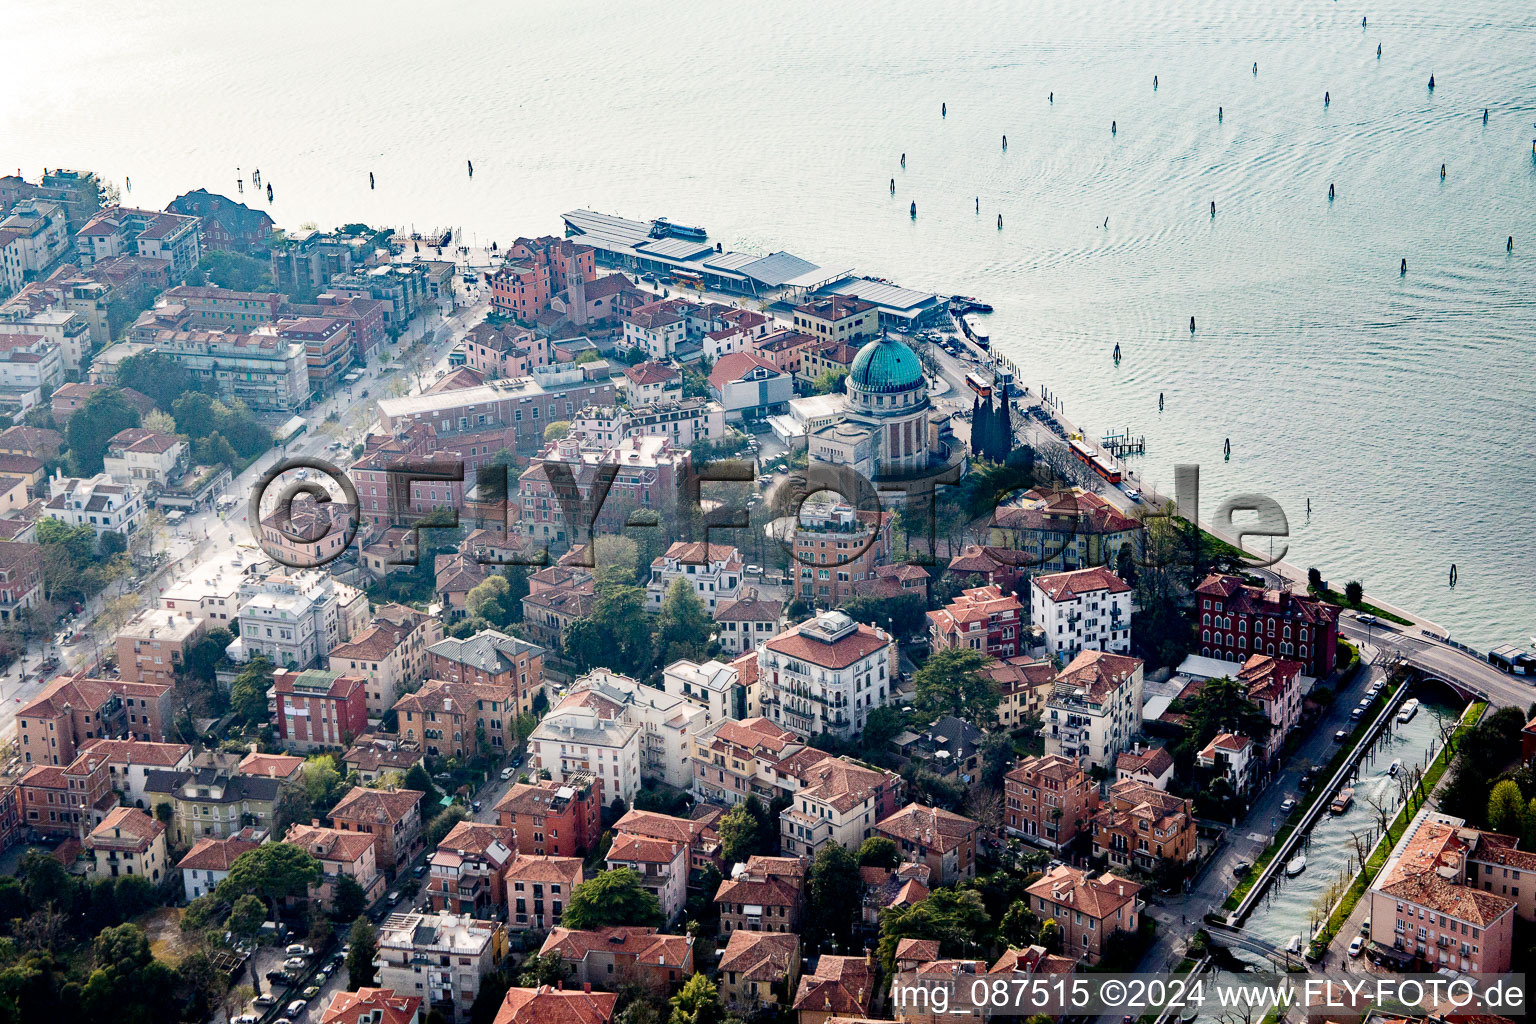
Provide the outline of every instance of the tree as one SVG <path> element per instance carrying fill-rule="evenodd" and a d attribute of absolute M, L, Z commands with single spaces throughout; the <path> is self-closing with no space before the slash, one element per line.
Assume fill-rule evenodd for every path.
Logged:
<path fill-rule="evenodd" d="M 543 433 L 543 440 L 548 443 L 560 440 L 569 434 L 572 424 L 568 421 L 551 421 L 546 426 Z"/>
<path fill-rule="evenodd" d="M 979 781 L 983 787 L 992 790 L 1002 790 L 1004 782 L 1004 777 L 1013 764 L 1014 752 L 1012 742 L 1008 735 L 999 729 L 993 729 L 983 735 L 980 745 L 981 768 Z"/>
<path fill-rule="evenodd" d="M 999 925 L 999 936 L 1011 947 L 1022 947 L 1033 944 L 1038 933 L 1040 921 L 1031 909 L 1027 898 L 1013 903 L 1004 914 Z"/>
<path fill-rule="evenodd" d="M 575 930 L 586 930 L 621 925 L 661 927 L 665 922 L 658 899 L 643 886 L 640 876 L 630 868 L 617 868 L 603 871 L 574 888 L 561 922 L 563 926 Z"/>
<path fill-rule="evenodd" d="M 974 455 L 981 457 L 987 457 L 990 450 L 989 440 L 990 434 L 990 421 L 992 413 L 990 402 L 983 404 L 978 393 L 974 400 L 971 423 L 971 448 Z"/>
<path fill-rule="evenodd" d="M 339 879 L 336 885 L 333 903 L 332 914 L 338 921 L 354 920 L 365 912 L 368 903 L 366 893 L 353 876 L 344 874 Z"/>
<path fill-rule="evenodd" d="M 725 1012 L 715 984 L 703 973 L 695 973 L 690 976 L 681 989 L 670 1001 L 671 1011 L 670 1024 L 719 1024 L 724 1020 Z"/>
<path fill-rule="evenodd" d="M 252 939 L 258 935 L 262 925 L 267 920 L 267 907 L 261 898 L 253 894 L 239 897 L 234 903 L 226 923 L 226 928 L 237 936 Z"/>
<path fill-rule="evenodd" d="M 656 621 L 655 647 L 657 664 L 668 665 L 681 659 L 702 660 L 713 629 L 713 623 L 691 584 L 687 579 L 680 577 L 669 586 Z"/>
<path fill-rule="evenodd" d="M 228 875 L 217 890 L 222 897 L 233 901 L 238 895 L 249 894 L 261 897 L 271 905 L 273 920 L 276 916 L 276 904 L 279 899 L 307 897 L 309 886 L 320 882 L 321 864 L 303 848 L 289 843 L 266 843 L 241 855 L 232 864 Z"/>
<path fill-rule="evenodd" d="M 1323 578 L 1319 569 L 1315 567 L 1307 569 L 1308 591 L 1315 594 L 1322 591 L 1324 582 Z"/>
<path fill-rule="evenodd" d="M 824 395 L 842 392 L 844 385 L 844 381 L 847 376 L 847 370 L 828 369 L 817 375 L 811 383 L 811 390 L 813 395 Z"/>
<path fill-rule="evenodd" d="M 197 268 L 205 273 L 209 281 L 219 287 L 237 291 L 265 291 L 271 289 L 272 281 L 269 262 L 228 250 L 207 250 Z"/>
<path fill-rule="evenodd" d="M 885 837 L 871 836 L 863 841 L 858 853 L 858 863 L 860 867 L 876 867 L 894 870 L 900 863 L 900 852 L 895 842 Z"/>
<path fill-rule="evenodd" d="M 1361 582 L 1357 580 L 1352 580 L 1346 583 L 1345 590 L 1345 598 L 1348 604 L 1357 608 L 1363 599 L 1363 586 Z"/>
<path fill-rule="evenodd" d="M 366 917 L 359 916 L 351 926 L 348 937 L 351 947 L 346 959 L 349 991 L 356 991 L 360 988 L 374 984 L 375 969 L 374 962 L 377 952 L 377 933 Z"/>
<path fill-rule="evenodd" d="M 93 394 L 70 417 L 66 432 L 71 463 L 75 476 L 88 477 L 101 473 L 108 440 L 122 430 L 140 425 L 140 413 L 127 400 L 117 387 L 103 389 Z"/>
<path fill-rule="evenodd" d="M 1249 699 L 1245 685 L 1228 677 L 1208 681 L 1198 695 L 1182 700 L 1180 709 L 1188 718 L 1187 736 L 1179 745 L 1179 749 L 1190 756 L 1211 741 L 1220 732 L 1233 732 L 1262 742 L 1268 737 L 1270 722 L 1259 707 Z"/>
<path fill-rule="evenodd" d="M 763 817 L 754 813 L 746 801 L 735 805 L 719 820 L 716 827 L 721 843 L 721 854 L 728 863 L 744 862 L 752 856 L 763 852 L 761 841 L 763 830 Z M 758 810 L 762 809 L 759 801 Z"/>
<path fill-rule="evenodd" d="M 162 433 L 173 435 L 178 431 L 173 417 L 163 410 L 156 408 L 143 416 L 141 423 L 142 428 Z"/>
<path fill-rule="evenodd" d="M 1045 947 L 1048 952 L 1055 953 L 1060 953 L 1063 945 L 1063 931 L 1061 925 L 1053 917 L 1041 923 L 1038 933 L 1038 943 Z"/>
<path fill-rule="evenodd" d="M 161 410 L 172 412 L 175 403 L 182 395 L 195 392 L 197 387 L 190 374 L 180 363 L 159 352 L 147 352 L 123 360 L 119 366 L 116 379 L 118 385 L 144 394 Z M 177 432 L 190 433 L 184 425 Z"/>
<path fill-rule="evenodd" d="M 531 954 L 523 961 L 518 978 L 518 984 L 523 987 L 536 988 L 543 985 L 553 986 L 565 980 L 566 972 L 563 954 L 558 948 L 547 954 Z"/>
<path fill-rule="evenodd" d="M 1517 783 L 1512 780 L 1506 779 L 1496 784 L 1488 798 L 1487 811 L 1487 819 L 1489 827 L 1493 832 L 1515 835 L 1521 835 L 1525 818 L 1526 802 Z"/>
<path fill-rule="evenodd" d="M 512 621 L 513 615 L 507 604 L 510 587 L 508 580 L 500 574 L 490 576 L 467 592 L 465 600 L 466 612 L 477 623 L 500 629 Z"/>
<path fill-rule="evenodd" d="M 933 654 L 914 677 L 915 703 L 928 714 L 952 714 L 973 723 L 986 725 L 994 722 L 1001 699 L 994 682 L 983 670 L 992 660 L 980 651 L 953 647 Z"/>
<path fill-rule="evenodd" d="M 888 972 L 893 971 L 896 946 L 902 938 L 922 938 L 940 941 L 940 957 L 951 958 L 972 956 L 984 950 L 984 937 L 989 927 L 990 919 L 981 894 L 973 889 L 940 888 L 933 891 L 926 899 L 908 907 L 892 907 L 881 914 L 879 953 L 882 964 Z"/>
<path fill-rule="evenodd" d="M 421 761 L 417 761 L 404 775 L 404 788 L 423 792 L 423 803 L 429 806 L 437 804 L 441 796 Z"/>
<path fill-rule="evenodd" d="M 996 461 L 1001 463 L 1006 460 L 1013 448 L 1014 438 L 1010 403 L 1005 393 L 1000 395 L 999 406 L 995 423 L 998 447 Z"/>
<path fill-rule="evenodd" d="M 467 810 L 460 804 L 455 803 L 445 808 L 433 817 L 425 829 L 424 836 L 428 849 L 435 849 L 455 826 L 469 817 Z"/>
<path fill-rule="evenodd" d="M 230 697 L 230 709 L 243 723 L 252 724 L 267 721 L 268 713 L 266 693 L 271 684 L 273 666 L 264 656 L 253 659 L 237 676 L 231 686 Z"/>
<path fill-rule="evenodd" d="M 859 865 L 853 854 L 837 843 L 828 843 L 823 846 L 812 861 L 807 873 L 806 889 L 809 906 L 816 907 L 816 913 L 806 930 L 818 941 L 836 937 L 846 948 L 851 948 L 853 931 L 861 916 L 861 907 Z"/>

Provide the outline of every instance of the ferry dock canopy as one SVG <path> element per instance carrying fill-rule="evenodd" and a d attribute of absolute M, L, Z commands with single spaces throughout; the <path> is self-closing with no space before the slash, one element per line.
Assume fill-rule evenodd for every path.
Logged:
<path fill-rule="evenodd" d="M 889 330 L 910 331 L 930 326 L 944 317 L 947 311 L 944 301 L 934 294 L 866 278 L 853 278 L 822 289 L 824 294 L 849 295 L 872 303 L 876 306 L 881 327 Z"/>
<path fill-rule="evenodd" d="M 759 297 L 789 293 L 804 295 L 850 276 L 852 269 L 828 270 L 784 251 L 764 256 L 731 251 L 717 251 L 714 243 L 702 239 L 671 237 L 652 238 L 653 221 L 636 220 L 585 210 L 564 213 L 565 234 L 595 248 L 602 262 L 633 272 L 666 275 L 679 271 L 700 277 L 707 288 Z"/>

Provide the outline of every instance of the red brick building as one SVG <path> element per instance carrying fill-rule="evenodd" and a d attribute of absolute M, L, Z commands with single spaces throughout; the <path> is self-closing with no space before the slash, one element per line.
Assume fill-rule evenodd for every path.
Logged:
<path fill-rule="evenodd" d="M 531 712 L 533 699 L 544 688 L 543 648 L 488 628 L 466 638 L 445 638 L 428 647 L 429 678 L 448 682 L 510 688 L 511 699 L 518 714 Z"/>
<path fill-rule="evenodd" d="M 523 320 L 532 320 L 538 313 L 549 309 L 552 297 L 569 286 L 574 270 L 584 282 L 595 278 L 595 250 L 591 247 L 551 235 L 537 238 L 520 238 L 504 251 L 506 262 L 490 278 L 493 306 L 496 312 Z"/>
<path fill-rule="evenodd" d="M 1195 589 L 1197 625 L 1200 654 L 1242 664 L 1253 654 L 1263 654 L 1301 662 L 1307 675 L 1322 679 L 1334 670 L 1338 633 L 1338 608 L 1315 598 L 1279 589 L 1267 589 L 1244 584 L 1238 576 L 1211 574 Z"/>
<path fill-rule="evenodd" d="M 388 790 L 355 787 L 348 792 L 331 812 L 333 826 L 344 831 L 368 832 L 374 836 L 378 868 L 392 873 L 397 866 L 409 863 L 422 847 L 421 791 L 404 789 Z"/>
<path fill-rule="evenodd" d="M 506 872 L 516 854 L 513 829 L 503 826 L 462 820 L 445 836 L 429 859 L 428 899 L 432 910 L 484 918 L 492 906 L 500 906 L 506 898 Z"/>
<path fill-rule="evenodd" d="M 1087 831 L 1098 802 L 1098 786 L 1074 760 L 1058 755 L 1044 755 L 1026 758 L 1005 775 L 1005 827 L 1008 833 L 1049 848 L 1059 849 L 1069 843 L 1081 832 Z"/>
<path fill-rule="evenodd" d="M 515 783 L 495 806 L 498 823 L 515 831 L 518 852 L 529 855 L 582 857 L 595 845 L 600 835 L 603 798 L 601 779 L 589 772 L 572 772 L 564 782 Z"/>
<path fill-rule="evenodd" d="M 79 758 L 67 768 L 50 765 L 34 765 L 22 778 L 19 784 L 20 804 L 24 822 L 28 827 L 58 835 L 86 836 L 119 802 L 112 788 L 112 777 L 107 757 L 98 758 Z"/>
<path fill-rule="evenodd" d="M 1005 594 L 996 584 L 963 591 L 955 600 L 940 610 L 928 612 L 929 630 L 934 650 L 959 649 L 977 650 L 995 658 L 1009 658 L 1021 652 L 1022 604 L 1013 594 Z"/>
<path fill-rule="evenodd" d="M 364 732 L 367 726 L 366 682 L 361 678 L 327 670 L 312 669 L 299 672 L 278 669 L 273 676 L 272 700 L 268 703 L 278 735 L 285 744 L 303 750 L 349 746 L 354 738 Z"/>
<path fill-rule="evenodd" d="M 304 318 L 279 324 L 278 337 L 305 345 L 308 374 L 312 387 L 321 392 L 328 392 L 334 389 L 342 375 L 354 361 L 355 351 L 350 323 L 340 318 L 326 316 Z"/>

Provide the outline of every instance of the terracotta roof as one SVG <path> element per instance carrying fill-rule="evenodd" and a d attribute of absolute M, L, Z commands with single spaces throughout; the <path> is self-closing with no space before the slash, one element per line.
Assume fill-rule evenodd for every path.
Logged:
<path fill-rule="evenodd" d="M 439 844 L 437 850 L 451 850 L 460 854 L 483 855 L 497 843 L 514 850 L 516 842 L 514 830 L 508 827 L 465 820 L 456 823 Z"/>
<path fill-rule="evenodd" d="M 518 854 L 510 863 L 507 870 L 507 880 L 519 880 L 527 882 L 564 883 L 573 887 L 581 883 L 583 876 L 583 862 L 581 858 L 540 855 Z"/>
<path fill-rule="evenodd" d="M 666 864 L 670 863 L 683 851 L 688 848 L 685 844 L 647 838 L 631 834 L 620 834 L 615 836 L 607 856 L 608 861 Z"/>
<path fill-rule="evenodd" d="M 633 956 L 638 964 L 680 968 L 686 972 L 692 970 L 693 938 L 682 935 L 658 934 L 656 929 L 650 927 L 616 926 L 590 930 L 574 930 L 558 926 L 550 932 L 539 951 L 539 956 L 558 951 L 564 960 L 581 961 L 595 950 L 607 954 L 619 953 Z"/>
<path fill-rule="evenodd" d="M 1073 973 L 1077 964 L 1073 958 L 1048 952 L 1044 946 L 1032 945 L 1021 949 L 1012 946 L 1002 954 L 989 972 L 996 974 L 1015 973 L 1066 974 Z"/>
<path fill-rule="evenodd" d="M 744 980 L 774 983 L 784 979 L 797 964 L 800 946 L 799 937 L 792 933 L 758 932 L 737 929 L 731 933 L 730 939 L 721 954 L 718 970 L 738 973 Z"/>
<path fill-rule="evenodd" d="M 978 824 L 973 820 L 946 810 L 914 803 L 902 808 L 875 825 L 876 831 L 946 852 L 956 848 L 979 829 Z"/>
<path fill-rule="evenodd" d="M 160 768 L 172 768 L 191 755 L 191 748 L 188 744 L 155 742 L 120 739 L 97 739 L 88 743 L 70 766 L 71 771 L 84 759 L 104 759 L 109 763 L 123 765 L 142 765 Z"/>
<path fill-rule="evenodd" d="M 1142 888 L 1139 884 L 1106 872 L 1091 879 L 1082 870 L 1059 864 L 1026 890 L 1032 895 L 1047 899 L 1102 920 L 1136 899 Z"/>
<path fill-rule="evenodd" d="M 628 368 L 623 372 L 629 380 L 638 385 L 651 385 L 681 378 L 681 373 L 673 367 L 656 361 L 645 361 Z"/>
<path fill-rule="evenodd" d="M 477 711 L 477 701 L 510 701 L 513 697 L 513 687 L 511 683 L 494 684 L 453 682 L 439 679 L 428 680 L 418 691 L 404 695 L 392 706 L 397 712 L 409 711 L 424 715 L 429 713 L 474 716 Z"/>
<path fill-rule="evenodd" d="M 873 627 L 860 623 L 856 630 L 829 644 L 804 635 L 795 627 L 768 641 L 765 646 L 777 652 L 826 668 L 845 668 L 891 645 L 892 641 L 878 637 Z"/>
<path fill-rule="evenodd" d="M 713 901 L 719 904 L 748 904 L 781 907 L 797 907 L 801 901 L 801 891 L 794 885 L 778 877 L 742 877 L 724 880 L 717 890 Z"/>
<path fill-rule="evenodd" d="M 1106 592 L 1113 594 L 1130 592 L 1132 588 L 1115 573 L 1102 565 L 1078 570 L 1038 576 L 1033 579 L 1032 584 L 1053 601 L 1071 600 L 1089 593 Z"/>
<path fill-rule="evenodd" d="M 388 622 L 376 621 L 349 641 L 341 643 L 330 651 L 329 658 L 336 659 L 381 662 L 389 656 L 412 631 L 411 627 Z"/>
<path fill-rule="evenodd" d="M 1129 681 L 1143 663 L 1139 658 L 1100 651 L 1088 650 L 1080 653 L 1058 676 L 1059 682 L 1070 686 L 1085 688 L 1093 700 L 1100 700 Z"/>
<path fill-rule="evenodd" d="M 724 602 L 718 605 L 712 617 L 717 622 L 737 621 L 758 622 L 779 622 L 785 605 L 783 601 L 763 599 L 757 596 L 758 592 L 754 588 L 744 592 L 740 599 Z"/>
<path fill-rule="evenodd" d="M 301 769 L 305 762 L 303 757 L 253 752 L 244 757 L 239 764 L 238 771 L 241 775 L 260 776 L 284 779 L 289 777 Z"/>
<path fill-rule="evenodd" d="M 1247 585 L 1238 577 L 1213 573 L 1195 588 L 1195 593 L 1208 597 L 1219 597 L 1225 602 L 1224 613 L 1267 615 L 1326 626 L 1337 621 L 1340 609 L 1318 599 L 1286 590 L 1261 588 Z"/>
<path fill-rule="evenodd" d="M 718 842 L 718 835 L 705 822 L 642 810 L 630 810 L 613 825 L 615 835 L 630 834 L 642 837 L 680 843 L 691 846 L 700 845 L 711 845 Z"/>
<path fill-rule="evenodd" d="M 390 791 L 374 789 L 358 786 L 349 791 L 333 809 L 330 816 L 334 820 L 344 820 L 349 822 L 398 824 L 415 808 L 424 794 L 420 791 L 404 789 Z"/>
<path fill-rule="evenodd" d="M 1395 899 L 1413 903 L 1472 924 L 1486 927 L 1512 911 L 1517 905 L 1516 901 L 1507 897 L 1450 881 L 1432 871 L 1405 877 L 1378 888 L 1380 892 Z"/>
<path fill-rule="evenodd" d="M 800 979 L 793 1006 L 796 1011 L 821 1012 L 862 1017 L 868 1014 L 872 1001 L 874 985 L 874 968 L 864 957 L 827 955 L 820 956 L 814 970 Z"/>
<path fill-rule="evenodd" d="M 409 1024 L 416 1019 L 423 1001 L 420 997 L 399 995 L 393 989 L 364 987 L 354 992 L 337 991 L 321 1016 L 321 1024 Z"/>
<path fill-rule="evenodd" d="M 930 962 L 938 959 L 940 951 L 940 941 L 931 939 L 911 938 L 905 938 L 898 941 L 895 956 L 896 961 L 914 960 L 922 962 Z"/>
<path fill-rule="evenodd" d="M 374 838 L 371 833 L 348 831 L 316 826 L 295 824 L 290 827 L 283 841 L 302 847 L 317 859 L 344 864 L 352 864 L 362 859 L 373 846 Z"/>
<path fill-rule="evenodd" d="M 1174 765 L 1173 759 L 1164 746 L 1160 745 L 1141 751 L 1126 751 L 1118 755 L 1116 765 L 1117 771 L 1131 773 L 1145 773 L 1155 777 L 1162 775 Z"/>
<path fill-rule="evenodd" d="M 1005 778 L 1021 783 L 1025 783 L 1036 777 L 1050 778 L 1059 782 L 1068 782 L 1084 774 L 1082 769 L 1074 760 L 1055 754 L 1027 757 L 1006 774 Z"/>
<path fill-rule="evenodd" d="M 730 563 L 740 563 L 740 554 L 734 546 L 699 542 L 676 542 L 670 545 L 666 552 L 652 561 L 652 566 L 660 566 L 671 560 L 686 564 L 701 564 L 721 562 Z"/>
<path fill-rule="evenodd" d="M 738 721 L 731 719 L 722 720 L 713 730 L 712 738 L 717 741 L 741 747 L 753 752 L 761 751 L 775 756 L 791 745 L 799 745 L 800 741 L 792 732 L 776 725 L 763 716 Z"/>
<path fill-rule="evenodd" d="M 492 1024 L 608 1024 L 612 1017 L 618 997 L 615 993 L 557 990 L 545 985 L 536 989 L 517 987 L 509 989 Z"/>
<path fill-rule="evenodd" d="M 237 838 L 219 839 L 211 837 L 204 837 L 199 839 L 175 867 L 184 870 L 200 870 L 227 871 L 238 857 L 258 847 L 257 843 Z"/>
<path fill-rule="evenodd" d="M 709 383 L 716 391 L 720 391 L 728 384 L 741 379 L 754 369 L 761 368 L 769 371 L 769 376 L 782 376 L 781 371 L 772 363 L 751 352 L 736 352 L 721 357 L 715 364 L 709 376 Z"/>
<path fill-rule="evenodd" d="M 166 831 L 165 825 L 138 808 L 119 806 L 110 811 L 90 833 L 88 845 L 121 842 L 112 833 L 121 832 L 122 838 L 136 840 L 141 844 L 151 843 Z"/>
<path fill-rule="evenodd" d="M 893 778 L 888 773 L 841 758 L 827 757 L 809 766 L 800 777 L 803 784 L 797 795 L 828 804 L 839 811 L 844 812 L 868 800 L 883 786 L 891 782 Z"/>

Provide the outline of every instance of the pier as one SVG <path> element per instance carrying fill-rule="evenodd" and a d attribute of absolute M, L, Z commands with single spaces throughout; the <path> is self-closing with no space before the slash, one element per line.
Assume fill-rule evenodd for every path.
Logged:
<path fill-rule="evenodd" d="M 1146 443 L 1144 435 L 1136 436 L 1131 434 L 1128 426 L 1120 433 L 1113 433 L 1104 435 L 1099 442 L 1101 448 L 1108 454 L 1117 458 L 1122 458 L 1129 455 L 1143 455 L 1146 451 Z"/>

